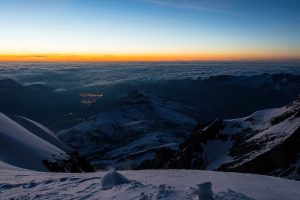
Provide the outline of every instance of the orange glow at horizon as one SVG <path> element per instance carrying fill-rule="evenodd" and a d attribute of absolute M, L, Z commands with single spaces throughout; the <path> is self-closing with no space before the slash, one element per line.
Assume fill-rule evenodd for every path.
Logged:
<path fill-rule="evenodd" d="M 296 55 L 282 54 L 256 54 L 230 53 L 224 54 L 220 53 L 218 54 L 206 53 L 198 54 L 118 54 L 114 55 L 96 54 L 0 54 L 0 62 L 103 62 L 142 61 L 214 61 L 247 60 L 300 60 L 300 56 Z"/>

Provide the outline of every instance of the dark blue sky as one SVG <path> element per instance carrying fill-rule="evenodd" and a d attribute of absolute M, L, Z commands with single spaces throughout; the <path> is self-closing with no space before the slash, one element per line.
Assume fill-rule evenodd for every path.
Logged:
<path fill-rule="evenodd" d="M 182 0 L 8 0 L 0 0 L 0 24 L 1 28 L 0 35 L 0 54 L 37 53 L 104 54 L 110 55 L 127 54 L 162 54 L 211 55 L 219 55 L 229 56 L 238 55 L 246 57 L 267 57 L 278 56 L 295 58 L 300 56 L 300 1 L 296 0 Z"/>

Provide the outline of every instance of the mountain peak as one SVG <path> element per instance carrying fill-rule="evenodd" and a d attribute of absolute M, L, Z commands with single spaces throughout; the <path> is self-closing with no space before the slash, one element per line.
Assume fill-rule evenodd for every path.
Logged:
<path fill-rule="evenodd" d="M 144 94 L 141 92 L 137 90 L 132 90 L 128 95 L 121 99 L 121 103 L 124 104 L 144 104 L 149 103 L 148 97 Z"/>

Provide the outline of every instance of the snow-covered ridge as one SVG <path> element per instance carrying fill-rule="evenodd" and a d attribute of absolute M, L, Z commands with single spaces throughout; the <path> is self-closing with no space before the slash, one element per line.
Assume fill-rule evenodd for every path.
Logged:
<path fill-rule="evenodd" d="M 7 116 L 0 112 L 0 161 L 19 167 L 33 170 L 44 171 L 75 171 L 70 168 L 76 168 L 75 160 L 76 160 L 75 155 L 69 154 L 71 149 L 62 143 L 51 131 L 40 124 L 29 119 L 17 116 Z M 77 165 L 79 171 L 79 164 L 78 166 Z"/>
<path fill-rule="evenodd" d="M 233 171 L 274 175 L 300 180 L 300 170 L 299 159 L 300 151 L 299 147 L 300 137 L 300 97 L 289 105 L 279 108 L 258 111 L 247 117 L 237 119 L 223 120 L 216 120 L 207 125 L 200 125 L 195 129 L 193 133 L 170 158 L 160 159 L 160 166 L 153 166 L 153 162 L 158 164 L 158 159 L 147 163 L 143 167 L 154 168 L 184 168 L 212 170 Z"/>
<path fill-rule="evenodd" d="M 8 163 L 13 165 L 29 169 L 47 171 L 46 166 L 41 161 L 45 159 L 50 161 L 54 161 L 54 159 L 66 159 L 67 157 L 64 151 L 60 149 L 51 143 L 44 140 L 40 137 L 31 132 L 15 121 L 0 112 L 0 133 L 1 137 L 0 154 L 0 160 Z M 41 135 L 48 137 L 50 133 L 40 131 Z M 29 124 L 31 121 L 27 121 L 29 126 L 36 127 L 33 123 Z M 55 142 L 57 141 L 52 137 Z"/>
<path fill-rule="evenodd" d="M 190 117 L 190 113 L 197 112 L 195 109 L 178 104 L 174 102 L 144 94 L 137 91 L 132 91 L 116 105 L 76 126 L 70 129 L 62 131 L 57 134 L 60 139 L 75 149 L 79 150 L 82 155 L 86 157 L 95 165 L 99 168 L 103 168 L 110 166 L 125 169 L 133 168 L 137 166 L 146 159 L 154 158 L 156 150 L 164 147 L 168 147 L 174 149 L 189 135 L 196 122 L 194 118 Z"/>

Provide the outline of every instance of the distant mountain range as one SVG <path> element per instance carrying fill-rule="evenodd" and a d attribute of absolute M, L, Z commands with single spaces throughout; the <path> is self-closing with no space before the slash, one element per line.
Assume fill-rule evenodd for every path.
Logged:
<path fill-rule="evenodd" d="M 66 129 L 76 125 L 84 120 L 101 112 L 118 103 L 119 99 L 126 95 L 133 90 L 137 90 L 153 96 L 160 96 L 167 100 L 176 102 L 182 105 L 187 105 L 196 108 L 198 112 L 193 113 L 193 117 L 196 117 L 198 122 L 204 122 L 216 118 L 226 119 L 231 118 L 236 118 L 248 115 L 257 110 L 283 106 L 295 99 L 300 92 L 300 75 L 284 74 L 262 74 L 258 75 L 240 76 L 225 75 L 213 76 L 206 78 L 200 77 L 197 79 L 185 79 L 153 81 L 124 82 L 111 85 L 93 85 L 63 89 L 64 85 L 56 86 L 34 82 L 29 85 L 25 84 L 23 85 L 11 79 L 0 80 L 0 111 L 9 114 L 14 114 L 26 117 L 39 122 L 55 131 Z M 100 99 L 85 98 L 86 94 L 102 95 Z"/>
<path fill-rule="evenodd" d="M 39 122 L 55 131 L 73 126 L 79 123 L 84 119 L 96 114 L 101 111 L 101 108 L 106 106 L 105 102 L 101 101 L 101 104 L 86 105 L 81 102 L 86 101 L 86 97 L 81 96 L 86 95 L 85 92 L 95 92 L 92 89 L 80 90 L 75 89 L 66 91 L 53 88 L 51 86 L 38 83 L 27 85 L 23 85 L 12 79 L 0 80 L 0 111 L 4 113 L 23 116 Z"/>
<path fill-rule="evenodd" d="M 198 116 L 198 120 L 204 122 L 216 118 L 221 118 L 221 119 L 242 117 L 250 114 L 255 111 L 264 109 L 284 106 L 297 98 L 298 94 L 300 94 L 300 75 L 284 74 L 259 74 L 261 75 L 241 76 L 225 75 L 213 76 L 206 78 L 199 77 L 198 79 L 194 80 L 190 79 L 165 81 L 165 83 L 156 85 L 152 84 L 141 84 L 137 89 L 141 91 L 146 91 L 153 94 L 163 96 L 186 105 L 192 106 L 197 108 L 201 111 Z"/>

